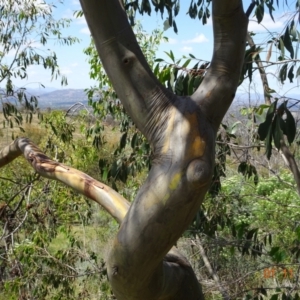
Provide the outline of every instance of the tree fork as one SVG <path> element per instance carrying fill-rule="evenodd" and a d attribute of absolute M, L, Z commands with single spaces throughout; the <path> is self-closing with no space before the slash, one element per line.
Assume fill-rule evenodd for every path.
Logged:
<path fill-rule="evenodd" d="M 135 123 L 151 144 L 154 155 L 152 168 L 145 183 L 140 189 L 135 200 L 131 205 L 117 193 L 83 173 L 53 161 L 47 157 L 27 139 L 18 139 L 0 153 L 0 167 L 23 153 L 33 168 L 43 176 L 61 181 L 79 191 L 104 206 L 121 224 L 107 262 L 109 279 L 113 290 L 118 300 L 191 300 L 204 299 L 201 287 L 189 263 L 173 246 L 191 222 L 204 198 L 210 184 L 214 163 L 215 136 L 221 121 L 232 101 L 237 87 L 244 57 L 246 35 L 248 18 L 244 13 L 241 0 L 212 0 L 212 12 L 214 35 L 214 51 L 212 61 L 203 82 L 191 97 L 178 97 L 162 86 L 152 73 L 138 45 L 120 0 L 80 0 L 88 24 L 104 67 L 124 107 Z"/>
<path fill-rule="evenodd" d="M 149 68 L 130 27 L 123 7 L 118 0 L 81 0 L 82 8 L 104 67 L 120 99 L 137 126 L 150 142 L 154 153 L 153 165 L 146 181 L 139 191 L 122 224 L 115 240 L 108 261 L 108 275 L 114 292 L 118 299 L 181 299 L 203 299 L 201 288 L 195 282 L 195 275 L 191 285 L 186 286 L 186 275 L 182 264 L 171 262 L 163 259 L 192 220 L 203 200 L 210 183 L 214 161 L 215 135 L 221 121 L 233 99 L 238 83 L 244 56 L 248 18 L 244 13 L 241 0 L 213 0 L 214 52 L 210 68 L 198 90 L 190 97 L 179 97 L 171 93 L 159 83 Z"/>

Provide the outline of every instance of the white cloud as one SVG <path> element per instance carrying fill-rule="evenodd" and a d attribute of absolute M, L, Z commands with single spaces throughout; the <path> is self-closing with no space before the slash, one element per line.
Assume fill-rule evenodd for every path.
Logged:
<path fill-rule="evenodd" d="M 177 44 L 178 42 L 178 40 L 177 39 L 169 38 L 168 37 L 168 42 L 165 43 L 172 44 Z"/>
<path fill-rule="evenodd" d="M 27 75 L 30 77 L 38 74 L 39 72 L 39 68 L 37 66 L 33 65 L 31 67 L 30 65 L 27 69 Z"/>
<path fill-rule="evenodd" d="M 193 48 L 191 47 L 185 46 L 179 50 L 182 52 L 192 52 Z"/>
<path fill-rule="evenodd" d="M 87 25 L 86 20 L 84 16 L 76 18 L 75 19 L 77 24 L 86 25 L 86 23 Z"/>
<path fill-rule="evenodd" d="M 249 22 L 248 30 L 251 31 L 263 31 L 267 30 L 271 31 L 273 30 L 285 28 L 284 27 L 285 22 L 282 20 L 276 20 L 276 18 L 274 18 L 275 20 L 275 22 L 274 22 L 269 14 L 264 14 L 264 17 L 261 23 L 259 25 L 256 19 L 250 19 Z"/>
<path fill-rule="evenodd" d="M 76 62 L 73 63 L 69 66 L 73 67 L 77 67 L 79 64 Z"/>
<path fill-rule="evenodd" d="M 42 44 L 38 42 L 33 40 L 29 40 L 26 44 L 26 46 L 29 46 L 33 48 L 42 48 L 43 46 Z"/>
<path fill-rule="evenodd" d="M 81 29 L 80 32 L 85 34 L 90 35 L 90 31 L 88 27 L 85 27 Z"/>
<path fill-rule="evenodd" d="M 64 12 L 63 17 L 68 19 L 72 19 L 76 24 L 85 25 L 87 24 L 84 16 L 78 17 L 77 18 L 74 14 L 74 10 L 67 8 Z"/>
<path fill-rule="evenodd" d="M 72 5 L 76 6 L 80 6 L 80 4 L 78 0 L 72 0 L 71 3 Z"/>
<path fill-rule="evenodd" d="M 208 42 L 208 40 L 205 36 L 205 35 L 201 33 L 202 34 L 197 34 L 195 38 L 187 40 L 183 40 L 182 43 L 184 44 L 188 44 L 199 43 Z"/>
<path fill-rule="evenodd" d="M 63 75 L 67 75 L 73 73 L 71 69 L 67 67 L 64 67 L 60 68 L 60 73 Z"/>

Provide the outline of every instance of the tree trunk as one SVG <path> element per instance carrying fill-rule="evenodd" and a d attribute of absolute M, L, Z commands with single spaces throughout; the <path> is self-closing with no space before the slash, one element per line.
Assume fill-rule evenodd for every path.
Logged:
<path fill-rule="evenodd" d="M 214 51 L 211 65 L 202 84 L 191 97 L 177 97 L 160 84 L 151 71 L 137 43 L 120 0 L 81 0 L 82 8 L 93 37 L 102 62 L 115 89 L 126 110 L 137 126 L 150 142 L 154 155 L 152 168 L 146 181 L 139 191 L 136 198 L 122 222 L 108 259 L 108 275 L 114 292 L 118 300 L 129 299 L 146 300 L 161 299 L 204 299 L 195 275 L 187 261 L 174 250 L 169 251 L 193 219 L 208 189 L 212 176 L 214 161 L 215 136 L 220 123 L 235 95 L 243 62 L 246 38 L 247 18 L 243 11 L 242 0 L 213 0 L 212 10 L 214 34 Z"/>
<path fill-rule="evenodd" d="M 241 0 L 212 0 L 212 12 L 214 35 L 214 51 L 211 64 L 201 85 L 191 97 L 178 97 L 160 84 L 151 71 L 137 43 L 120 0 L 81 0 L 82 7 L 103 64 L 123 105 L 137 126 L 150 142 L 154 156 L 150 173 L 131 206 L 124 198 L 110 188 L 81 172 L 53 161 L 42 153 L 38 148 L 27 139 L 22 138 L 15 141 L 0 152 L 0 168 L 22 154 L 37 172 L 43 176 L 63 182 L 102 205 L 121 224 L 107 262 L 108 276 L 114 293 L 118 300 L 191 300 L 204 299 L 201 287 L 192 268 L 186 259 L 173 246 L 194 217 L 210 185 L 214 164 L 215 137 L 221 121 L 235 96 L 244 56 L 248 18 L 244 13 Z"/>

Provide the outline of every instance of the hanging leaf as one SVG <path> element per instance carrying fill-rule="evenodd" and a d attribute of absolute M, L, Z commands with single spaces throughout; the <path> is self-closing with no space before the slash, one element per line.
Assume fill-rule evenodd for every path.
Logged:
<path fill-rule="evenodd" d="M 257 7 L 255 13 L 258 23 L 262 23 L 261 22 L 264 16 L 264 3 L 260 3 Z"/>
<path fill-rule="evenodd" d="M 127 139 L 127 132 L 125 132 L 122 136 L 120 140 L 120 149 L 121 149 L 125 148 Z"/>
<path fill-rule="evenodd" d="M 138 135 L 137 132 L 135 133 L 134 134 L 131 140 L 131 145 L 132 149 L 136 149 L 135 148 L 137 144 Z"/>
<path fill-rule="evenodd" d="M 267 55 L 266 60 L 268 63 L 270 59 L 272 54 L 272 49 L 273 43 L 270 43 L 270 45 Z"/>
<path fill-rule="evenodd" d="M 280 126 L 280 127 L 284 135 L 286 135 L 287 131 L 286 124 L 284 120 L 283 121 L 282 117 L 279 118 Z"/>
<path fill-rule="evenodd" d="M 259 180 L 256 168 L 251 164 L 246 162 L 242 162 L 238 167 L 238 172 L 244 174 L 242 175 L 246 178 L 251 178 L 252 176 L 254 180 L 254 184 L 257 185 Z"/>
<path fill-rule="evenodd" d="M 151 6 L 149 0 L 142 0 L 141 7 L 140 11 L 142 15 L 145 11 L 150 17 L 151 13 Z"/>
<path fill-rule="evenodd" d="M 176 2 L 174 8 L 174 12 L 175 18 L 178 14 L 180 9 L 180 3 L 178 2 Z"/>
<path fill-rule="evenodd" d="M 273 5 L 273 1 L 268 1 L 270 2 L 266 1 L 265 3 L 269 10 L 269 13 L 274 23 L 275 21 L 273 15 L 273 13 L 272 13 L 274 9 Z"/>
<path fill-rule="evenodd" d="M 203 9 L 202 6 L 198 13 L 198 17 L 200 21 L 201 20 L 203 15 Z"/>
<path fill-rule="evenodd" d="M 173 20 L 173 28 L 175 33 L 178 33 L 178 30 L 175 20 Z"/>
<path fill-rule="evenodd" d="M 293 83 L 294 74 L 293 69 L 294 69 L 294 65 L 293 64 L 289 70 L 288 75 L 287 75 L 290 81 L 290 83 Z"/>
<path fill-rule="evenodd" d="M 285 48 L 289 51 L 292 59 L 294 58 L 294 49 L 292 45 L 292 42 L 290 36 L 290 31 L 288 26 L 287 26 L 283 39 L 284 44 Z"/>
<path fill-rule="evenodd" d="M 283 38 L 282 36 L 279 40 L 278 47 L 281 51 L 281 60 L 283 60 L 285 55 L 285 52 L 284 47 L 285 49 L 284 45 Z"/>
<path fill-rule="evenodd" d="M 281 147 L 281 140 L 283 140 L 283 133 L 280 127 L 280 120 L 281 116 L 277 115 L 276 115 L 273 122 L 273 133 L 274 143 L 277 149 L 279 150 Z"/>
<path fill-rule="evenodd" d="M 259 125 L 258 132 L 259 136 L 261 141 L 265 140 L 269 132 L 276 109 L 277 103 L 278 100 L 275 100 L 270 106 L 267 112 L 266 118 L 265 122 L 264 122 Z"/>
<path fill-rule="evenodd" d="M 266 152 L 265 153 L 268 159 L 270 159 L 272 152 L 272 126 L 270 126 L 268 132 L 265 143 L 266 148 Z"/>
<path fill-rule="evenodd" d="M 296 133 L 296 125 L 295 120 L 292 114 L 285 105 L 286 121 L 285 119 L 286 130 L 286 134 L 289 144 L 291 144 L 294 140 Z"/>
<path fill-rule="evenodd" d="M 279 72 L 279 78 L 282 84 L 283 82 L 284 84 L 285 79 L 286 81 L 287 74 L 287 70 L 288 64 L 286 64 L 288 63 L 284 64 L 281 68 Z"/>
<path fill-rule="evenodd" d="M 164 31 L 168 30 L 171 26 L 169 22 L 169 19 L 166 19 L 163 24 L 164 27 L 163 28 Z"/>

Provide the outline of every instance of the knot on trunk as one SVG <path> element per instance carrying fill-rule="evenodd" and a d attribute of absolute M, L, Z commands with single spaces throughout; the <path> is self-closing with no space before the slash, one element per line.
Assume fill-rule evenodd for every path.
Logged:
<path fill-rule="evenodd" d="M 212 169 L 210 165 L 205 161 L 200 158 L 196 158 L 190 162 L 187 168 L 186 174 L 187 180 L 190 184 L 195 185 L 199 187 L 201 187 L 207 184 L 211 181 L 212 173 Z"/>

